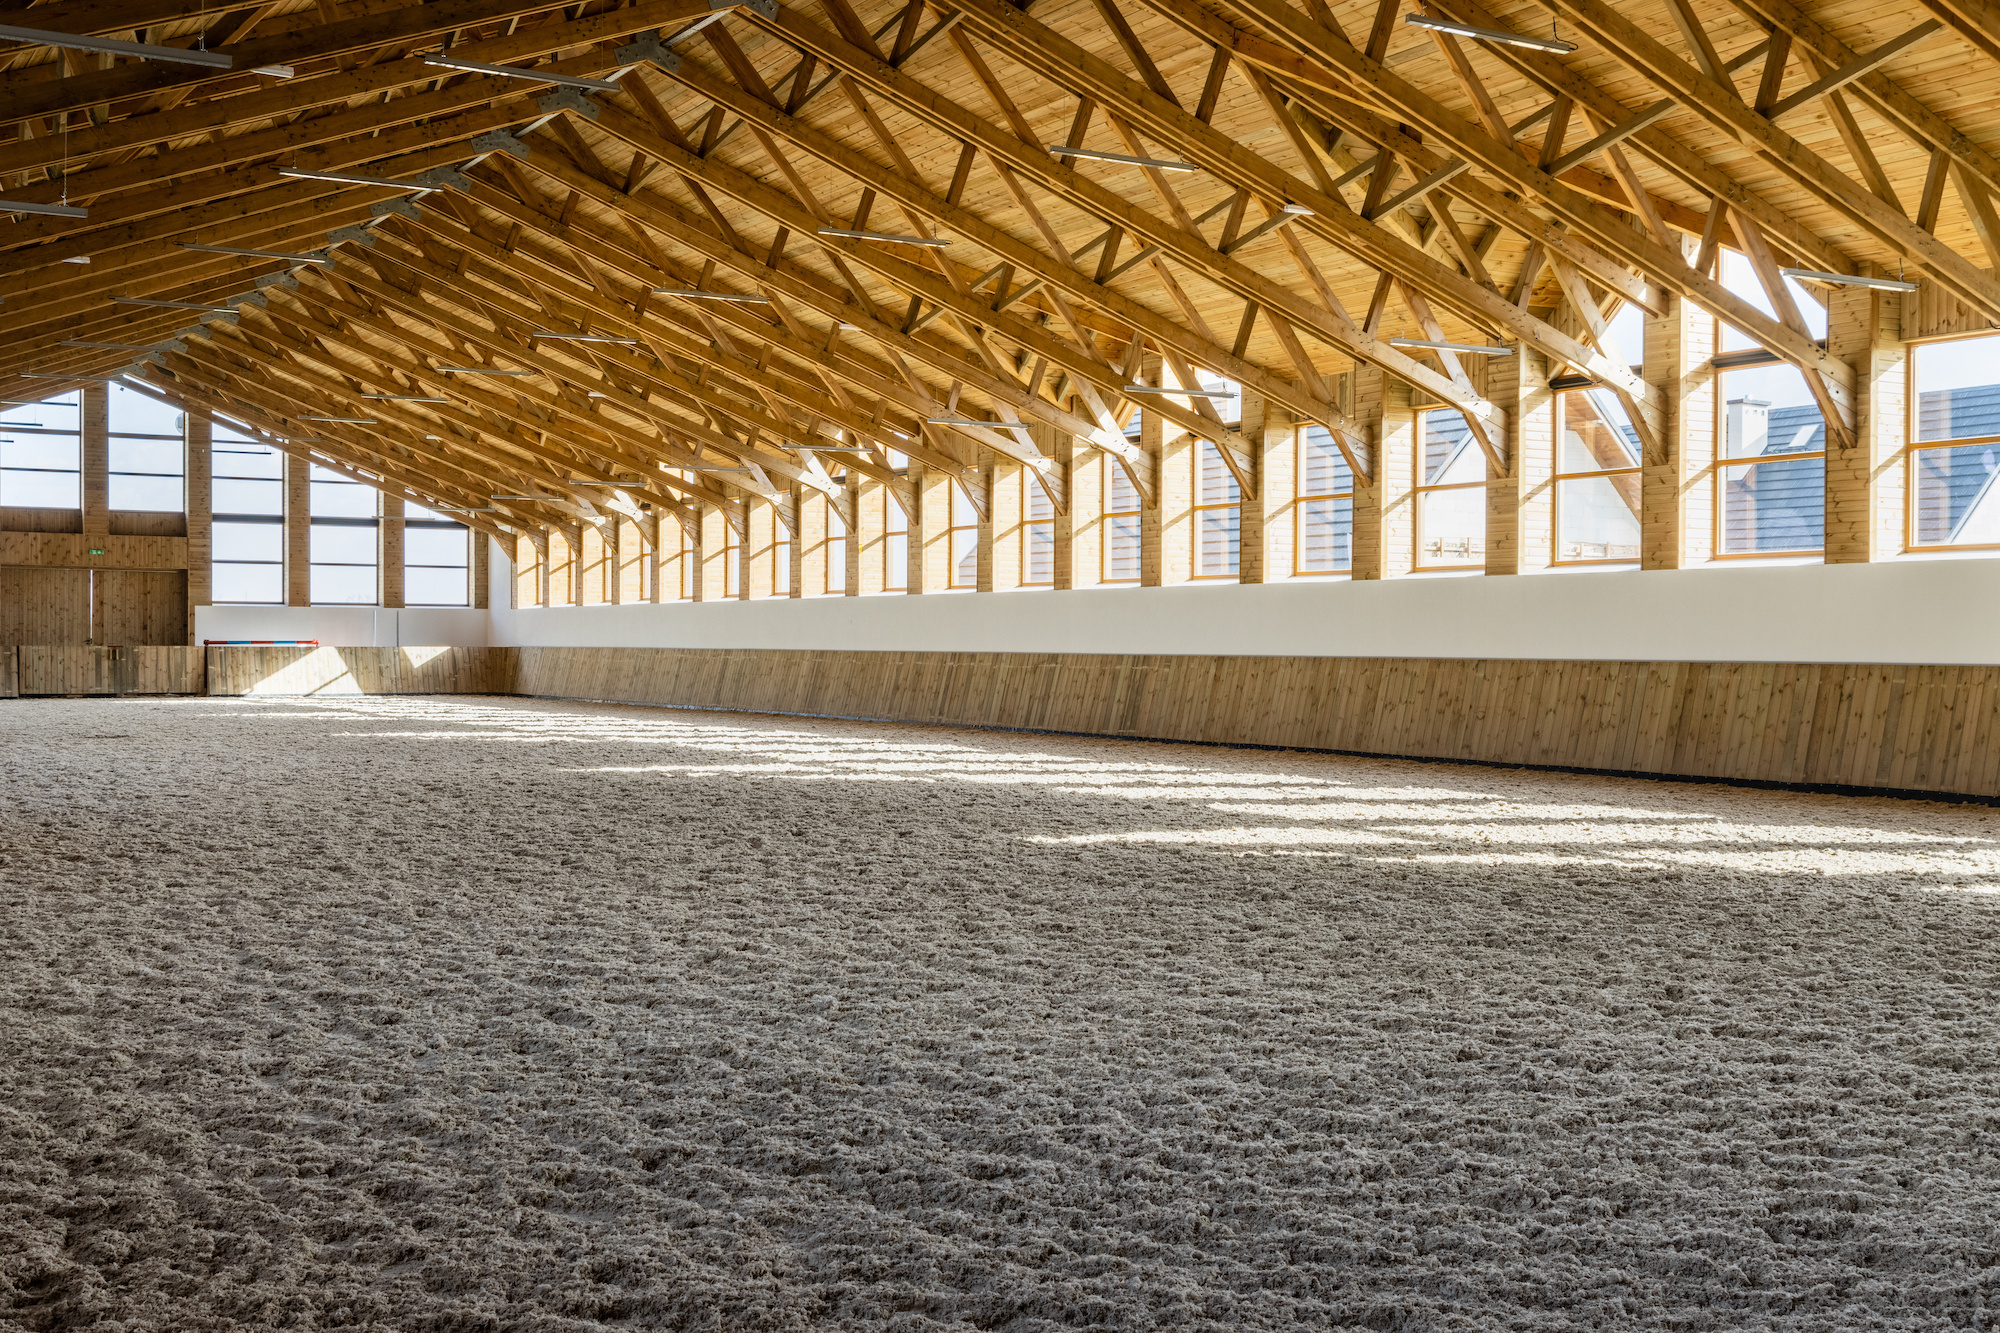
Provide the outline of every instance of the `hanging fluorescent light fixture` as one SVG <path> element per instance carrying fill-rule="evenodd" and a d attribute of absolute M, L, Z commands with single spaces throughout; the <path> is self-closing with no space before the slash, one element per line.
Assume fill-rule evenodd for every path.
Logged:
<path fill-rule="evenodd" d="M 1279 210 L 1281 214 L 1291 216 L 1315 216 L 1315 209 L 1302 204 L 1288 202 Z"/>
<path fill-rule="evenodd" d="M 1827 285 L 1856 287 L 1865 289 L 1900 292 L 1913 292 L 1919 290 L 1919 283 L 1793 268 L 1783 268 L 1779 270 L 1784 277 Z"/>
<path fill-rule="evenodd" d="M 1424 15 L 1409 15 L 1404 19 L 1407 25 L 1469 38 L 1530 49 L 1566 54 L 1573 53 L 1577 48 L 1575 44 L 1552 38 L 1539 38 L 1516 33 L 1510 30 L 1487 28 Z"/>
<path fill-rule="evenodd" d="M 965 427 L 1003 427 L 1012 423 L 946 416 L 924 418 L 926 424 Z"/>
<path fill-rule="evenodd" d="M 1133 383 L 1122 386 L 1125 394 L 1147 394 L 1212 399 L 1235 399 L 1239 395 L 1233 390 L 1184 389 L 1164 386 L 1155 386 Z"/>
<path fill-rule="evenodd" d="M 1055 155 L 1172 171 L 1193 172 L 1201 169 L 1194 164 L 1182 161 L 1144 158 L 1079 147 L 1052 144 L 1047 146 L 1049 152 Z"/>
<path fill-rule="evenodd" d="M 217 69 L 232 69 L 234 57 L 226 53 L 180 48 L 29 28 L 0 25 L 0 38 L 73 50 L 122 55 L 156 61 L 194 65 Z"/>
<path fill-rule="evenodd" d="M 183 243 L 182 248 L 191 251 L 245 257 L 280 260 L 296 263 L 331 264 L 331 259 L 323 254 L 299 254 L 250 248 L 220 246 L 192 243 Z"/>
<path fill-rule="evenodd" d="M 286 64 L 273 64 L 255 68 L 250 71 L 252 74 L 287 80 L 294 77 L 295 71 L 293 66 Z"/>
<path fill-rule="evenodd" d="M 300 414 L 296 419 L 321 423 L 374 425 L 378 423 L 376 419 L 368 418 L 350 418 L 330 416 Z"/>
<path fill-rule="evenodd" d="M 1514 349 L 1503 346 L 1482 345 L 1392 337 L 1385 340 L 1388 345 L 1400 348 L 1447 351 L 1472 355 L 1509 356 L 1514 355 Z"/>
<path fill-rule="evenodd" d="M 72 218 L 86 218 L 88 214 L 85 208 L 61 204 L 9 200 L 0 198 L 0 212 L 4 212 Z"/>
<path fill-rule="evenodd" d="M 278 174 L 285 177 L 348 184 L 376 186 L 419 193 L 432 192 L 436 187 L 415 182 L 395 180 L 355 174 L 316 171 L 289 167 L 279 167 Z"/>
<path fill-rule="evenodd" d="M 487 497 L 492 500 L 533 501 L 557 501 L 566 498 L 562 496 L 522 494 L 496 494 Z"/>
<path fill-rule="evenodd" d="M 404 402 L 434 404 L 441 404 L 450 403 L 449 399 L 443 397 L 411 396 L 363 393 L 358 396 L 364 399 L 373 401 Z"/>
<path fill-rule="evenodd" d="M 938 248 L 949 246 L 951 242 L 945 239 L 826 227 L 821 227 L 816 230 L 818 235 Z"/>
<path fill-rule="evenodd" d="M 179 309 L 213 313 L 233 313 L 233 307 L 207 304 L 122 296 L 113 296 L 113 303 L 172 309 Z"/>
<path fill-rule="evenodd" d="M 59 262 L 72 264 L 87 265 L 92 262 L 91 256 L 86 255 L 68 256 Z"/>
<path fill-rule="evenodd" d="M 443 373 L 520 377 L 531 376 L 537 372 L 522 370 L 510 370 L 488 367 L 466 366 L 440 366 L 435 369 Z"/>
<path fill-rule="evenodd" d="M 669 296 L 690 299 L 699 299 L 751 304 L 768 304 L 768 298 L 764 296 L 692 289 L 664 288 L 654 288 L 652 294 L 656 296 Z"/>
<path fill-rule="evenodd" d="M 621 92 L 622 86 L 612 81 L 525 67 L 488 64 L 439 54 L 425 57 L 425 64 L 460 71 L 515 78 L 603 92 Z"/>
<path fill-rule="evenodd" d="M 558 332 L 537 330 L 530 334 L 534 339 L 636 345 L 639 339 L 614 335 Z"/>

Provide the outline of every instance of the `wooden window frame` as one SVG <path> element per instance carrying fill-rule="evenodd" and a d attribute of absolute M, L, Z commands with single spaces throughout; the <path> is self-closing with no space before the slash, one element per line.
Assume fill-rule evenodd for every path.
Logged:
<path fill-rule="evenodd" d="M 909 518 L 886 485 L 876 491 L 883 510 L 880 557 L 882 564 L 882 594 L 907 594 L 909 578 Z M 903 558 L 900 562 L 890 559 L 897 545 L 891 538 L 902 536 Z"/>
<path fill-rule="evenodd" d="M 1240 486 L 1221 454 L 1221 447 L 1213 442 L 1195 438 L 1188 451 L 1191 480 L 1189 511 L 1191 528 L 1188 541 L 1190 582 L 1241 582 L 1241 522 L 1242 498 Z M 1235 569 L 1227 573 L 1202 573 L 1203 514 L 1224 510 L 1234 511 L 1237 518 L 1238 549 Z M 1218 464 L 1237 493 L 1235 500 L 1223 502 L 1201 502 L 1203 449 L 1211 449 L 1216 452 Z"/>
<path fill-rule="evenodd" d="M 1292 546 L 1292 578 L 1351 578 L 1353 561 L 1352 538 L 1351 530 L 1354 494 L 1350 470 L 1350 489 L 1346 491 L 1319 492 L 1303 490 L 1303 479 L 1308 475 L 1304 449 L 1309 431 L 1319 427 L 1307 421 L 1294 427 L 1294 477 L 1299 483 L 1293 497 Z M 1313 501 L 1347 499 L 1350 507 L 1350 545 L 1348 566 L 1344 569 L 1310 570 L 1302 568 L 1305 527 L 1303 520 L 1305 506 Z"/>
<path fill-rule="evenodd" d="M 1731 364 L 1729 358 L 1745 356 L 1742 351 L 1720 354 L 1710 362 L 1715 384 L 1712 408 L 1713 461 L 1708 465 L 1711 476 L 1711 561 L 1784 560 L 1825 555 L 1824 509 L 1822 513 L 1822 541 L 1817 547 L 1767 551 L 1731 552 L 1724 551 L 1724 526 L 1726 518 L 1725 480 L 1730 471 L 1773 461 L 1826 460 L 1824 421 L 1821 428 L 1822 446 L 1819 450 L 1732 459 L 1725 457 L 1728 396 L 1725 377 L 1733 371 L 1791 364 L 1774 357 L 1770 362 L 1756 361 L 1745 364 Z"/>
<path fill-rule="evenodd" d="M 1423 497 L 1428 494 L 1460 490 L 1478 490 L 1483 494 L 1489 485 L 1486 478 L 1471 482 L 1423 484 L 1426 422 L 1428 416 L 1436 411 L 1456 414 L 1454 408 L 1418 407 L 1413 410 L 1413 465 L 1411 495 L 1411 573 L 1459 573 L 1484 570 L 1484 552 L 1461 563 L 1423 564 Z"/>
<path fill-rule="evenodd" d="M 1099 518 L 1100 527 L 1099 554 L 1099 584 L 1111 586 L 1138 586 L 1143 580 L 1143 569 L 1130 577 L 1113 577 L 1110 573 L 1113 558 L 1112 519 L 1129 517 L 1139 523 L 1143 510 L 1143 499 L 1134 487 L 1135 508 L 1127 509 L 1110 508 L 1114 490 L 1114 477 L 1123 476 L 1115 471 L 1123 465 L 1109 452 L 1100 452 L 1100 491 L 1102 506 Z"/>
<path fill-rule="evenodd" d="M 961 478 L 951 478 L 945 483 L 949 489 L 949 517 L 944 533 L 946 564 L 945 591 L 978 591 L 979 531 L 978 513 Z M 970 582 L 962 582 L 960 572 L 960 534 L 968 534 L 974 567 Z M 973 523 L 958 523 L 961 504 L 973 513 Z"/>
<path fill-rule="evenodd" d="M 1907 345 L 1907 383 L 1904 440 L 1902 451 L 1905 499 L 1903 519 L 1904 551 L 1930 553 L 1961 551 L 1980 551 L 2000 549 L 2000 542 L 1919 544 L 1916 539 L 1918 498 L 1917 457 L 1920 453 L 1986 446 L 2000 450 L 2000 434 L 1919 442 L 1917 436 L 1922 387 L 1918 367 L 1922 348 L 1946 343 L 1990 340 L 2000 352 L 2000 332 L 1986 331 L 1970 334 L 1928 339 Z"/>
<path fill-rule="evenodd" d="M 1019 579 L 1017 586 L 1024 589 L 1053 588 L 1055 581 L 1054 540 L 1055 508 L 1035 469 L 1023 466 L 1017 474 L 1021 488 L 1020 505 Z M 1041 528 L 1049 532 L 1051 556 L 1048 579 L 1039 580 L 1031 577 L 1034 544 L 1032 535 Z M 1049 518 L 1031 518 L 1031 497 L 1038 493 L 1049 506 Z"/>
<path fill-rule="evenodd" d="M 1561 515 L 1563 482 L 1625 476 L 1643 477 L 1643 462 L 1626 467 L 1569 472 L 1562 471 L 1563 440 L 1568 400 L 1575 394 L 1588 394 L 1588 386 L 1560 391 L 1555 394 L 1554 455 L 1550 477 L 1550 567 L 1577 568 L 1639 565 L 1643 554 L 1643 520 L 1641 550 L 1628 558 L 1562 559 L 1562 519 Z"/>

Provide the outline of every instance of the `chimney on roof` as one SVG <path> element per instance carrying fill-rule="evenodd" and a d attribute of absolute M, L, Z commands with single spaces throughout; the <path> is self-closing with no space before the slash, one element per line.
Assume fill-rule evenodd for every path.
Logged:
<path fill-rule="evenodd" d="M 1724 457 L 1737 458 L 1761 454 L 1767 449 L 1770 407 L 1769 401 L 1745 397 L 1728 401 L 1727 407 Z"/>

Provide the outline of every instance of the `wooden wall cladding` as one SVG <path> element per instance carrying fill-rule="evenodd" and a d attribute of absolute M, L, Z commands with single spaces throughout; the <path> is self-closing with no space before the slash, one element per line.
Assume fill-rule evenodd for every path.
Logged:
<path fill-rule="evenodd" d="M 11 646 L 0 646 L 0 699 L 19 698 L 18 677 L 18 653 L 16 648 Z"/>
<path fill-rule="evenodd" d="M 107 644 L 185 645 L 189 641 L 187 574 L 182 570 L 99 570 L 95 577 L 96 617 L 96 641 Z"/>
<path fill-rule="evenodd" d="M 205 693 L 205 659 L 201 649 L 178 645 L 109 647 L 73 645 L 26 645 L 8 650 L 18 663 L 17 692 L 18 697 L 82 695 L 187 695 Z"/>
<path fill-rule="evenodd" d="M 518 648 L 519 694 L 1257 745 L 1783 783 L 2000 796 L 2000 666 L 1683 663 L 708 650 Z"/>
<path fill-rule="evenodd" d="M 515 648 L 381 647 L 245 647 L 207 648 L 207 694 L 221 696 L 336 696 L 410 694 L 496 694 L 513 692 Z"/>
<path fill-rule="evenodd" d="M 91 636 L 91 570 L 79 568 L 42 568 L 27 566 L 0 566 L 0 645 L 84 645 Z"/>

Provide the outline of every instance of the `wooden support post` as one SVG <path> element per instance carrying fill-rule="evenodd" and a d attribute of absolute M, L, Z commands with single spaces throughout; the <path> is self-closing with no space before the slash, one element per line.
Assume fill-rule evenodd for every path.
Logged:
<path fill-rule="evenodd" d="M 796 554 L 793 596 L 817 596 L 825 594 L 829 589 L 828 571 L 835 553 L 827 544 L 830 527 L 839 520 L 830 511 L 832 507 L 827 497 L 815 492 L 799 502 L 800 521 L 794 544 Z"/>
<path fill-rule="evenodd" d="M 794 599 L 803 597 L 804 515 L 807 506 L 805 488 L 795 483 L 788 493 L 785 502 L 784 524 L 781 535 L 786 539 L 783 549 L 785 563 L 783 595 Z"/>
<path fill-rule="evenodd" d="M 1240 427 L 1251 454 L 1256 495 L 1242 497 L 1240 511 L 1239 580 L 1243 583 L 1261 583 L 1290 577 L 1295 517 L 1293 499 L 1296 489 L 1295 417 L 1284 407 L 1245 390 Z"/>
<path fill-rule="evenodd" d="M 1914 299 L 1898 293 L 1837 286 L 1828 297 L 1829 352 L 1855 370 L 1856 439 L 1852 447 L 1828 447 L 1825 478 L 1825 560 L 1828 564 L 1873 562 L 1899 554 L 1905 545 L 1906 469 L 1903 461 L 1911 354 L 1902 340 L 1904 311 Z"/>
<path fill-rule="evenodd" d="M 1666 458 L 1648 458 L 1642 474 L 1641 521 L 1641 564 L 1644 569 L 1675 569 L 1701 564 L 1714 553 L 1714 470 L 1718 376 L 1709 363 L 1714 354 L 1715 320 L 1678 296 L 1667 292 L 1663 314 L 1645 318 L 1643 376 L 1661 392 L 1665 401 Z"/>
<path fill-rule="evenodd" d="M 1054 479 L 1060 495 L 1067 497 L 1067 502 L 1052 517 L 1052 589 L 1068 590 L 1076 587 L 1075 566 L 1075 523 L 1078 489 L 1077 473 L 1088 469 L 1079 469 L 1076 461 L 1079 455 L 1088 456 L 1070 433 L 1051 426 L 1031 428 L 1031 434 L 1040 449 L 1055 461 Z"/>
<path fill-rule="evenodd" d="M 1011 457 L 983 449 L 981 473 L 987 489 L 987 514 L 980 524 L 979 539 L 978 592 L 1010 591 L 1019 589 L 1023 581 L 1026 544 L 1023 486 L 1035 484 L 1026 480 L 1022 463 Z"/>
<path fill-rule="evenodd" d="M 383 494 L 380 499 L 381 513 L 378 522 L 378 550 L 380 605 L 385 608 L 402 608 L 405 604 L 405 503 L 402 497 Z"/>
<path fill-rule="evenodd" d="M 847 474 L 846 503 L 843 516 L 847 519 L 847 536 L 843 547 L 846 564 L 846 574 L 843 584 L 843 595 L 854 597 L 862 593 L 863 532 L 861 493 L 861 479 L 858 472 L 850 469 Z"/>
<path fill-rule="evenodd" d="M 310 606 L 310 464 L 303 458 L 287 454 L 283 464 L 284 486 L 284 545 L 286 604 L 290 606 Z"/>
<path fill-rule="evenodd" d="M 909 570 L 905 591 L 911 594 L 943 592 L 949 588 L 951 564 L 950 535 L 953 501 L 952 480 L 947 473 L 912 462 L 908 471 L 917 497 L 916 510 L 909 518 Z M 894 504 L 894 499 L 885 495 L 885 503 Z"/>
<path fill-rule="evenodd" d="M 1487 369 L 1487 398 L 1508 413 L 1507 456 L 1509 468 L 1504 472 L 1488 463 L 1485 573 L 1491 575 L 1539 572 L 1552 565 L 1553 543 L 1556 394 L 1548 388 L 1549 364 L 1544 355 L 1523 343 L 1514 357 L 1496 359 Z"/>
<path fill-rule="evenodd" d="M 491 558 L 494 541 L 488 536 L 475 530 L 468 533 L 471 553 L 470 566 L 470 577 L 472 582 L 470 602 L 473 609 L 488 609 L 490 604 Z"/>
<path fill-rule="evenodd" d="M 195 607 L 212 605 L 213 594 L 212 573 L 212 495 L 212 422 L 204 415 L 189 412 L 186 416 L 186 462 L 187 594 L 189 642 L 196 643 Z"/>
<path fill-rule="evenodd" d="M 641 599 L 656 604 L 673 599 L 678 593 L 677 586 L 670 589 L 666 582 L 669 572 L 666 552 L 663 546 L 663 537 L 678 542 L 678 524 L 667 518 L 657 509 L 649 510 L 640 528 L 645 545 L 646 595 Z"/>
<path fill-rule="evenodd" d="M 109 531 L 108 474 L 108 388 L 103 382 L 85 384 L 80 391 L 82 533 L 87 547 L 104 548 Z"/>
<path fill-rule="evenodd" d="M 1414 503 L 1416 419 L 1410 386 L 1372 366 L 1358 365 L 1353 373 L 1353 417 L 1369 431 L 1373 464 L 1371 484 L 1355 479 L 1352 578 L 1358 581 L 1396 577 L 1410 572 L 1414 557 Z"/>

